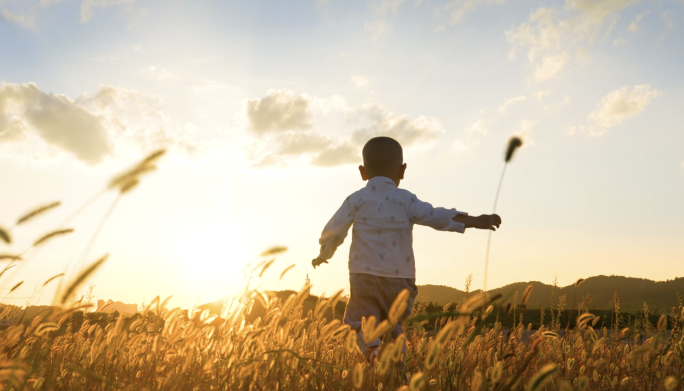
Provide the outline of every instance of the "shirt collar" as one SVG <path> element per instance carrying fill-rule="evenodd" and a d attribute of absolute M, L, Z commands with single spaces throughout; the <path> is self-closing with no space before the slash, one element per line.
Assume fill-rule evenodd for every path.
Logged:
<path fill-rule="evenodd" d="M 397 186 L 395 182 L 391 179 L 387 177 L 381 176 L 375 176 L 369 180 L 367 185 L 365 186 L 367 187 L 371 185 L 377 184 L 380 183 L 385 183 L 393 185 L 395 187 Z"/>

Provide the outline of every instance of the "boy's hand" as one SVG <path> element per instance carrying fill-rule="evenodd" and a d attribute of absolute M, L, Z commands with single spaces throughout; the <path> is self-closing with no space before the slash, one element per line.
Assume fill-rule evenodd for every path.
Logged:
<path fill-rule="evenodd" d="M 485 229 L 495 231 L 500 225 L 502 221 L 499 215 L 494 214 L 490 215 L 470 216 L 464 214 L 460 214 L 456 216 L 451 220 L 465 224 L 465 228 L 470 228 Z"/>
<path fill-rule="evenodd" d="M 474 228 L 491 230 L 495 232 L 502 222 L 501 218 L 496 213 L 491 215 L 481 215 L 474 218 L 474 222 L 473 226 Z"/>
<path fill-rule="evenodd" d="M 315 268 L 323 263 L 328 263 L 328 261 L 324 259 L 318 258 L 316 258 L 312 260 L 312 266 L 313 266 L 315 270 Z"/>

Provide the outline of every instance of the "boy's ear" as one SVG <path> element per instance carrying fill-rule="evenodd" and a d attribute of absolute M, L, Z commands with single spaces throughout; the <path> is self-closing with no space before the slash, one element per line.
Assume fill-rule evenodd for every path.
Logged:
<path fill-rule="evenodd" d="M 399 173 L 399 179 L 404 179 L 404 174 L 407 167 L 407 165 L 405 162 L 401 167 Z"/>
<path fill-rule="evenodd" d="M 368 179 L 365 169 L 366 168 L 362 165 L 359 165 L 359 171 L 363 181 L 367 181 Z"/>

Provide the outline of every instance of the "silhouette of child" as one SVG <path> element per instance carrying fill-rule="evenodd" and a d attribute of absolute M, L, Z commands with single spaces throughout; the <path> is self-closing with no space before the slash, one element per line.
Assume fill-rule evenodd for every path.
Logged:
<path fill-rule="evenodd" d="M 421 201 L 412 193 L 398 187 L 407 167 L 403 160 L 402 146 L 395 140 L 388 137 L 377 137 L 368 141 L 363 148 L 363 164 L 359 168 L 362 179 L 368 182 L 366 186 L 347 197 L 340 208 L 326 225 L 319 241 L 321 247 L 319 256 L 312 261 L 314 268 L 332 258 L 337 248 L 343 241 L 353 224 L 352 241 L 349 257 L 350 285 L 350 297 L 345 311 L 344 323 L 349 325 L 359 333 L 358 347 L 372 365 L 382 343 L 380 338 L 365 344 L 361 329 L 361 318 L 375 316 L 377 324 L 388 318 L 389 308 L 402 290 L 408 289 L 410 294 L 406 311 L 392 332 L 393 339 L 403 333 L 400 323 L 411 314 L 414 300 L 417 294 L 415 279 L 415 262 L 412 244 L 412 230 L 414 224 L 426 225 L 437 230 L 463 233 L 468 228 L 496 230 L 501 224 L 499 215 L 483 215 L 475 217 L 455 209 L 435 208 L 431 204 Z"/>

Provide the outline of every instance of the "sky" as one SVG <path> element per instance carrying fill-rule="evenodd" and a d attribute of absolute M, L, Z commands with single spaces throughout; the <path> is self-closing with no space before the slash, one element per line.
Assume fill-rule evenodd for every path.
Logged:
<path fill-rule="evenodd" d="M 492 239 L 488 287 L 497 287 L 524 280 L 569 285 L 577 279 L 603 274 L 663 280 L 684 276 L 684 120 L 680 114 L 684 98 L 684 0 L 452 0 L 290 1 L 0 0 L 0 226 L 11 231 L 13 245 L 0 245 L 0 253 L 21 253 L 43 234 L 62 227 L 75 230 L 30 251 L 0 279 L 3 302 L 21 305 L 52 302 L 59 279 L 41 288 L 45 280 L 68 269 L 65 284 L 81 269 L 107 253 L 110 257 L 90 280 L 96 299 L 141 303 L 172 295 L 171 305 L 185 306 L 214 301 L 245 286 L 244 266 L 267 260 L 259 255 L 274 244 L 289 247 L 253 285 L 267 290 L 300 289 L 308 273 L 315 294 L 329 294 L 348 287 L 348 238 L 329 263 L 313 271 L 309 262 L 318 255 L 320 231 L 348 195 L 364 186 L 357 169 L 363 144 L 372 136 L 394 136 L 403 145 L 408 168 L 402 186 L 429 203 L 478 215 L 491 213 L 507 140 L 517 134 L 525 142 L 508 167 L 497 209 L 504 222 Z M 462 287 L 469 273 L 475 290 L 483 287 L 487 232 L 446 233 L 418 226 L 413 230 L 418 283 Z M 120 197 L 107 187 L 112 178 L 158 148 L 168 149 L 155 172 L 148 174 L 134 190 Z M 35 207 L 61 200 L 60 207 L 17 227 L 17 219 Z M 293 266 L 280 280 L 281 270 Z"/>

